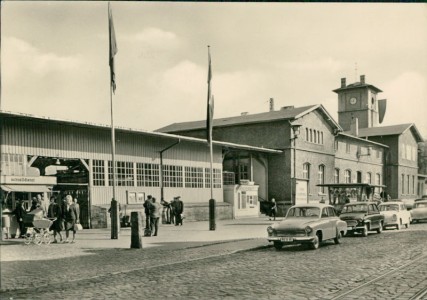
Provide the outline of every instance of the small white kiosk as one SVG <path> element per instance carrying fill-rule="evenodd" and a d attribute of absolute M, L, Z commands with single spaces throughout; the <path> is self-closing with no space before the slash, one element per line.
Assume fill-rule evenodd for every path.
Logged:
<path fill-rule="evenodd" d="M 259 217 L 260 211 L 258 200 L 258 190 L 259 186 L 248 180 L 240 180 L 240 184 L 232 185 L 224 185 L 224 202 L 230 203 L 233 207 L 233 218 L 235 219 L 249 217 Z"/>

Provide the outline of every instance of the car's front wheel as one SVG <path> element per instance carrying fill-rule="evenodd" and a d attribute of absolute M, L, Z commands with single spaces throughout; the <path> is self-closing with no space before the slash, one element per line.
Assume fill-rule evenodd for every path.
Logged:
<path fill-rule="evenodd" d="M 314 235 L 314 238 L 311 244 L 310 243 L 310 248 L 314 250 L 318 249 L 319 247 L 320 242 L 319 237 L 317 234 L 315 237 Z"/>
<path fill-rule="evenodd" d="M 381 222 L 380 221 L 379 226 L 377 230 L 377 233 L 380 234 L 382 232 L 383 228 L 383 223 Z"/>
<path fill-rule="evenodd" d="M 368 235 L 368 226 L 366 225 L 364 225 L 364 227 L 362 231 L 362 235 L 365 237 L 369 236 Z"/>
<path fill-rule="evenodd" d="M 283 246 L 283 243 L 279 241 L 274 241 L 274 246 L 276 250 L 281 250 Z"/>
<path fill-rule="evenodd" d="M 340 231 L 337 229 L 336 232 L 336 237 L 334 239 L 335 244 L 340 244 L 341 242 L 342 235 Z"/>

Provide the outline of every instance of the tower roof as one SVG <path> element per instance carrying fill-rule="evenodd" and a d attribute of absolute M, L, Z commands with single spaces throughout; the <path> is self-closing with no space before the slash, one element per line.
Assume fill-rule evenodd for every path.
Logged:
<path fill-rule="evenodd" d="M 336 93 L 347 90 L 363 88 L 368 88 L 378 93 L 383 91 L 373 85 L 369 84 L 365 82 L 365 75 L 361 75 L 360 78 L 360 82 L 356 82 L 346 85 L 346 78 L 342 78 L 341 81 L 341 87 L 337 89 L 333 90 Z"/>

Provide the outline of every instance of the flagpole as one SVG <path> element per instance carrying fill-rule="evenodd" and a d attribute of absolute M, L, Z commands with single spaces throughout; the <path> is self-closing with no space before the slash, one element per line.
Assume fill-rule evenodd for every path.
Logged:
<path fill-rule="evenodd" d="M 117 52 L 117 48 L 114 29 L 111 7 L 110 6 L 110 2 L 108 2 L 109 40 L 109 55 L 110 77 L 110 95 L 111 117 L 111 134 L 112 166 L 113 188 L 113 196 L 111 202 L 110 211 L 109 209 L 111 220 L 111 239 L 118 239 L 119 223 L 118 216 L 119 216 L 116 197 L 116 173 L 115 150 L 115 139 L 114 116 L 113 93 L 116 87 L 115 82 L 114 57 Z"/>
<path fill-rule="evenodd" d="M 209 230 L 215 230 L 216 228 L 215 220 L 216 210 L 216 205 L 215 200 L 213 196 L 213 186 L 214 182 L 213 177 L 214 172 L 213 171 L 213 145 L 212 138 L 213 116 L 213 109 L 214 104 L 213 101 L 213 97 L 211 94 L 211 83 L 212 73 L 211 64 L 210 47 L 208 44 L 208 57 L 209 61 L 208 74 L 208 83 L 207 106 L 207 139 L 209 144 L 210 158 L 210 189 L 209 212 Z"/>

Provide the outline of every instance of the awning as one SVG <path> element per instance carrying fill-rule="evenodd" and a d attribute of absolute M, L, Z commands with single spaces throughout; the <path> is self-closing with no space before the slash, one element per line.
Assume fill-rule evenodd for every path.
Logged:
<path fill-rule="evenodd" d="M 51 192 L 51 187 L 44 185 L 1 185 L 1 189 L 8 192 L 37 192 L 41 193 L 46 192 Z"/>

